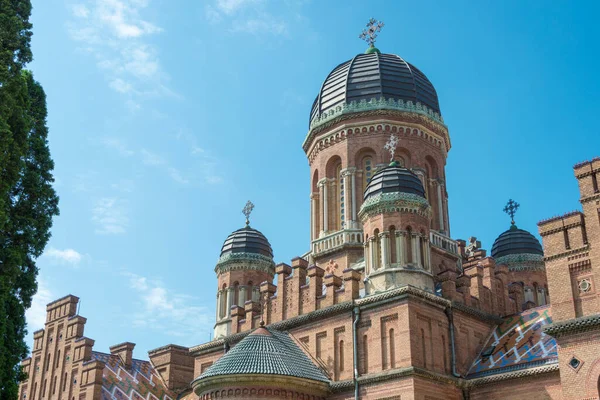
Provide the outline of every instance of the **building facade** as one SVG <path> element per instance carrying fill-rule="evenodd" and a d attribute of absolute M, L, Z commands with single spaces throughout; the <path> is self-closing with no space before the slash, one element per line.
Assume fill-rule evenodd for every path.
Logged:
<path fill-rule="evenodd" d="M 109 355 L 93 351 L 93 341 L 83 336 L 84 318 L 76 314 L 77 297 L 69 296 L 49 304 L 46 328 L 35 333 L 31 358 L 22 361 L 29 378 L 21 384 L 20 397 L 31 400 L 69 400 L 129 398 L 190 399 L 422 399 L 598 399 L 600 370 L 600 299 L 595 287 L 600 278 L 600 158 L 579 164 L 574 168 L 580 187 L 582 210 L 539 222 L 543 244 L 512 221 L 509 229 L 498 236 L 488 256 L 476 239 L 452 240 L 445 167 L 451 145 L 449 129 L 444 122 L 434 86 L 421 71 L 395 54 L 382 54 L 372 43 L 367 51 L 337 66 L 327 76 L 310 111 L 308 133 L 302 145 L 310 166 L 310 251 L 286 263 L 275 263 L 268 238 L 247 223 L 225 240 L 215 270 L 217 280 L 214 340 L 191 348 L 169 345 L 149 352 L 149 362 L 132 359 L 132 342 L 113 346 Z M 512 218 L 518 205 L 511 201 L 507 207 Z"/>

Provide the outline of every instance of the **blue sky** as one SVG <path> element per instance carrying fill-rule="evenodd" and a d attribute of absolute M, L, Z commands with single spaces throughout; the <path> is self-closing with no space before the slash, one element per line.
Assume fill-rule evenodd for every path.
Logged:
<path fill-rule="evenodd" d="M 451 229 L 453 238 L 479 237 L 486 249 L 510 224 L 502 209 L 510 196 L 521 203 L 516 224 L 537 234 L 536 221 L 578 208 L 578 192 L 571 165 L 600 154 L 600 142 L 596 119 L 599 114 L 598 44 L 597 3 L 592 2 L 496 1 L 471 2 L 210 0 L 200 1 L 132 0 L 34 1 L 33 72 L 47 92 L 51 148 L 62 214 L 55 220 L 50 243 L 40 260 L 40 290 L 28 315 L 30 333 L 43 325 L 45 303 L 70 293 L 81 297 L 81 314 L 87 318 L 86 335 L 96 340 L 96 350 L 107 351 L 110 345 L 126 341 L 137 342 L 136 357 L 145 358 L 147 350 L 171 343 L 191 346 L 208 340 L 214 321 L 216 278 L 213 270 L 224 238 L 245 223 L 241 210 L 248 198 L 256 204 L 251 223 L 271 240 L 277 262 L 286 262 L 309 249 L 309 169 L 301 144 L 307 132 L 309 109 L 321 84 L 331 69 L 367 48 L 357 37 L 371 15 L 386 22 L 376 45 L 384 52 L 398 54 L 421 69 L 435 85 L 452 142 L 447 168 Z"/>

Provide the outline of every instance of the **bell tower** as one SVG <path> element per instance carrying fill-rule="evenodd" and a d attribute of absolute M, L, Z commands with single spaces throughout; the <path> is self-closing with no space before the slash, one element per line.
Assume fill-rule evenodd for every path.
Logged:
<path fill-rule="evenodd" d="M 452 263 L 459 263 L 458 246 L 449 236 L 448 205 L 445 174 L 446 157 L 451 146 L 448 129 L 442 118 L 435 88 L 420 70 L 397 55 L 381 53 L 375 46 L 375 39 L 384 24 L 372 19 L 361 36 L 369 45 L 367 51 L 335 67 L 325 79 L 313 104 L 309 121 L 309 129 L 303 145 L 310 166 L 311 198 L 310 260 L 318 265 L 336 264 L 340 272 L 349 267 L 360 268 L 364 263 L 363 245 L 365 240 L 362 221 L 358 214 L 363 204 L 363 193 L 376 172 L 389 164 L 389 157 L 384 147 L 392 134 L 397 138 L 395 158 L 399 165 L 412 171 L 422 183 L 425 199 L 430 207 L 431 218 L 427 221 L 432 243 L 442 257 L 448 255 L 453 259 Z"/>
<path fill-rule="evenodd" d="M 231 333 L 231 308 L 237 306 L 243 308 L 247 302 L 259 303 L 260 297 L 260 284 L 265 281 L 272 282 L 275 272 L 275 265 L 273 259 L 273 252 L 270 244 L 266 237 L 259 231 L 250 227 L 249 217 L 254 207 L 249 200 L 242 211 L 246 217 L 246 226 L 231 233 L 224 242 L 215 270 L 218 282 L 216 308 L 216 322 L 214 330 L 214 339 L 227 336 Z"/>

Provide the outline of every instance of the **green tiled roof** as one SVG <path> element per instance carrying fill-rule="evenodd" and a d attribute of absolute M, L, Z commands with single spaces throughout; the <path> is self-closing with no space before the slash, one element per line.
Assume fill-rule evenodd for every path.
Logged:
<path fill-rule="evenodd" d="M 327 377 L 294 342 L 286 332 L 282 332 L 272 329 L 260 328 L 247 336 L 197 378 L 196 381 L 211 377 L 244 374 L 252 374 L 290 376 L 324 382 L 330 382 Z"/>

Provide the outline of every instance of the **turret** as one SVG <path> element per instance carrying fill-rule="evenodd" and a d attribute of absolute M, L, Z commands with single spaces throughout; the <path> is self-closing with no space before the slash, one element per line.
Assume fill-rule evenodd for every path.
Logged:
<path fill-rule="evenodd" d="M 239 307 L 244 309 L 246 303 L 259 302 L 260 298 L 260 286 L 262 282 L 272 282 L 275 272 L 275 265 L 273 259 L 273 252 L 270 244 L 266 237 L 259 231 L 250 227 L 248 218 L 254 206 L 250 201 L 243 210 L 246 217 L 246 226 L 231 233 L 224 242 L 215 270 L 218 280 L 216 323 L 214 333 L 215 339 L 231 334 L 231 325 L 232 307 Z"/>
<path fill-rule="evenodd" d="M 364 228 L 365 238 L 364 250 L 365 268 L 365 287 L 368 295 L 408 284 L 425 290 L 433 292 L 434 284 L 431 269 L 431 257 L 429 243 L 429 235 L 432 212 L 421 181 L 415 173 L 395 162 L 375 173 L 364 192 L 364 201 L 358 214 Z"/>

